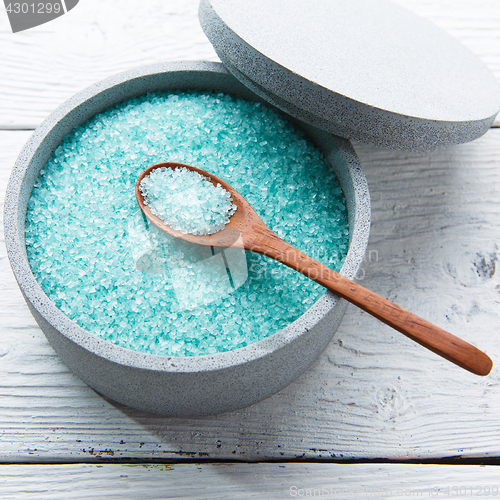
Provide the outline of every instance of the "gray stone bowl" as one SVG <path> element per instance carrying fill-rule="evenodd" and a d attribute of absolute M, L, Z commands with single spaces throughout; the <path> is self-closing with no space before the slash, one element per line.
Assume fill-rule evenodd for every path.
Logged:
<path fill-rule="evenodd" d="M 327 346 L 343 318 L 348 303 L 328 291 L 303 315 L 284 329 L 261 341 L 233 351 L 196 357 L 170 357 L 146 354 L 128 350 L 105 341 L 83 329 L 61 312 L 42 290 L 32 274 L 27 258 L 24 238 L 27 203 L 38 174 L 66 134 L 96 114 L 125 99 L 152 91 L 184 89 L 218 90 L 256 101 L 261 100 L 232 76 L 220 63 L 198 62 L 175 62 L 143 67 L 114 76 L 81 91 L 58 108 L 37 128 L 19 155 L 9 181 L 5 204 L 5 235 L 9 259 L 20 288 L 30 310 L 46 337 L 66 365 L 93 389 L 115 401 L 140 410 L 178 417 L 202 416 L 230 411 L 250 405 L 268 397 L 285 387 L 305 371 Z M 350 247 L 341 273 L 350 278 L 355 277 L 363 259 L 368 240 L 370 220 L 370 204 L 367 184 L 356 155 L 349 142 L 302 123 L 303 129 L 328 158 L 336 172 L 346 197 L 350 229 Z"/>

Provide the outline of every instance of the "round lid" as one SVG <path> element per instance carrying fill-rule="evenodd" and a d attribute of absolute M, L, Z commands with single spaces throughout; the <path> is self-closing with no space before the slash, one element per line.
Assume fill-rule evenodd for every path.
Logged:
<path fill-rule="evenodd" d="M 458 42 L 427 21 L 386 0 L 213 0 L 201 0 L 199 15 L 202 27 L 226 68 L 258 95 L 295 117 L 340 136 L 390 148 L 417 151 L 427 151 L 475 139 L 487 131 L 500 108 L 500 85 L 482 62 Z"/>

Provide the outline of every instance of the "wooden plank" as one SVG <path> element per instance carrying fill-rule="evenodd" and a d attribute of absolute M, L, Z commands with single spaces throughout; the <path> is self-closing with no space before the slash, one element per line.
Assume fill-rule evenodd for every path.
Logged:
<path fill-rule="evenodd" d="M 311 497 L 352 499 L 359 498 L 385 499 L 475 497 L 497 498 L 500 490 L 499 469 L 493 466 L 414 465 L 400 464 L 325 464 L 291 463 L 250 464 L 232 463 L 210 464 L 200 464 L 144 465 L 107 464 L 103 465 L 0 465 L 0 477 L 3 499 L 67 500 L 75 498 L 116 500 L 137 499 L 145 500 L 173 498 L 218 500 Z"/>
<path fill-rule="evenodd" d="M 3 306 L 0 315 L 0 462 L 64 462 L 127 459 L 167 459 L 292 460 L 298 458 L 322 460 L 355 458 L 426 459 L 455 456 L 483 457 L 500 456 L 500 387 L 499 383 L 500 325 L 498 320 L 500 275 L 497 271 L 500 235 L 500 130 L 494 128 L 478 141 L 431 154 L 409 154 L 356 145 L 369 181 L 373 207 L 373 223 L 369 249 L 360 276 L 362 284 L 485 350 L 496 364 L 491 375 L 482 379 L 453 366 L 351 306 L 334 340 L 316 362 L 302 377 L 278 394 L 249 408 L 213 417 L 194 419 L 170 419 L 138 412 L 106 400 L 87 387 L 60 362 L 27 310 L 10 270 L 3 245 L 0 245 L 0 297 Z M 0 196 L 3 200 L 7 175 L 29 132 L 4 131 L 0 133 Z"/>
<path fill-rule="evenodd" d="M 215 52 L 202 31 L 197 18 L 198 0 L 147 0 L 86 0 L 65 15 L 47 24 L 13 35 L 10 31 L 6 15 L 0 17 L 0 62 L 4 76 L 0 83 L 0 127 L 5 129 L 34 128 L 56 107 L 80 90 L 113 74 L 138 66 L 159 62 L 177 60 L 218 60 Z"/>
<path fill-rule="evenodd" d="M 150 0 L 146 2 L 138 0 L 86 0 L 65 15 L 47 24 L 12 35 L 6 15 L 0 16 L 0 64 L 3 74 L 0 84 L 0 129 L 34 129 L 50 112 L 76 92 L 95 82 L 113 74 L 136 66 L 163 61 L 200 59 L 217 60 L 215 52 L 199 26 L 197 15 L 198 0 Z M 429 19 L 458 39 L 486 63 L 500 81 L 500 11 L 496 0 L 396 0 L 400 4 Z"/>

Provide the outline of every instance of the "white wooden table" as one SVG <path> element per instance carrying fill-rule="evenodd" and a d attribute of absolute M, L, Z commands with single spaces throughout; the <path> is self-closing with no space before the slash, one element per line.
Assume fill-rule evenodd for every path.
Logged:
<path fill-rule="evenodd" d="M 476 377 L 446 362 L 351 306 L 335 338 L 317 361 L 302 377 L 275 396 L 244 410 L 202 419 L 169 419 L 132 410 L 101 397 L 73 375 L 57 357 L 27 309 L 10 270 L 3 244 L 0 250 L 0 498 L 282 498 L 312 496 L 343 498 L 378 498 L 500 496 L 500 469 L 472 464 L 500 463 L 500 271 L 500 128 L 493 128 L 478 141 L 429 154 L 400 153 L 355 143 L 370 185 L 373 215 L 370 244 L 362 274 L 364 285 L 484 349 L 496 364 L 488 378 Z M 2 201 L 13 162 L 33 129 L 59 104 L 92 82 L 134 66 L 167 60 L 194 59 L 218 60 L 197 22 L 197 0 L 82 0 L 70 13 L 48 24 L 13 35 L 2 6 L 0 16 L 0 177 Z M 451 33 L 478 55 L 500 79 L 500 2 L 489 0 L 397 0 Z"/>

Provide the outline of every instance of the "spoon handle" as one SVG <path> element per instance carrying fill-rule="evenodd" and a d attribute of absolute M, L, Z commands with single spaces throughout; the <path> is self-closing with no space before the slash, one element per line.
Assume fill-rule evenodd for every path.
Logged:
<path fill-rule="evenodd" d="M 487 355 L 470 344 L 408 311 L 323 265 L 300 251 L 271 232 L 265 238 L 265 244 L 262 240 L 260 245 L 258 240 L 251 250 L 264 254 L 277 260 L 299 272 L 355 305 L 406 336 L 442 357 L 473 373 L 483 376 L 487 375 L 492 369 L 492 361 Z"/>

